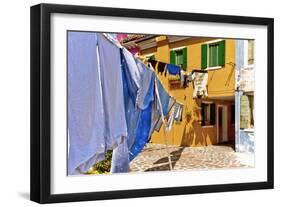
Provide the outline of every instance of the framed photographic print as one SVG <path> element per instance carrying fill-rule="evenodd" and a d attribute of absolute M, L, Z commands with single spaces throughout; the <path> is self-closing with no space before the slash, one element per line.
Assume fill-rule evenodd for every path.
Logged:
<path fill-rule="evenodd" d="M 31 200 L 42 203 L 111 199 L 201 193 L 263 189 L 273 188 L 273 93 L 273 19 L 267 18 L 188 13 L 49 4 L 31 6 Z"/>

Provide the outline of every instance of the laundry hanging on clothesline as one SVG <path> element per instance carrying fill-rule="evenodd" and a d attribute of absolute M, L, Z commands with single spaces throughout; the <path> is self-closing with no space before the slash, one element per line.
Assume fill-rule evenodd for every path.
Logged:
<path fill-rule="evenodd" d="M 208 96 L 207 86 L 208 82 L 208 71 L 202 70 L 193 70 L 191 76 L 191 80 L 192 78 L 194 88 L 193 93 L 193 98 L 209 97 Z"/>
<path fill-rule="evenodd" d="M 69 141 L 68 160 L 68 174 L 72 175 L 77 174 L 86 173 L 92 165 L 104 159 L 106 151 L 114 148 L 120 144 L 127 135 L 127 126 L 125 116 L 122 75 L 120 68 L 120 57 L 119 48 L 111 43 L 100 34 L 95 33 L 77 32 L 68 32 L 68 126 Z"/>
<path fill-rule="evenodd" d="M 181 122 L 182 120 L 183 109 L 184 105 L 179 103 L 177 103 L 174 105 L 175 111 L 175 115 L 174 120 L 177 122 Z"/>
<path fill-rule="evenodd" d="M 155 60 L 149 59 L 147 59 L 147 62 L 151 64 L 153 69 L 157 72 L 157 75 L 159 72 L 162 76 L 164 72 L 164 75 L 166 78 L 167 74 L 168 74 L 173 77 L 179 77 L 175 79 L 178 79 L 180 82 L 180 86 L 185 88 L 189 86 L 189 83 L 192 81 L 189 79 L 189 75 L 190 73 L 185 72 L 180 66 L 163 62 Z M 171 79 L 174 80 L 174 79 L 175 78 Z"/>
<path fill-rule="evenodd" d="M 161 83 L 153 71 L 145 65 L 138 59 L 134 59 L 133 55 L 124 48 L 123 47 L 121 54 L 122 70 L 125 75 L 124 82 L 124 90 L 125 101 L 125 105 L 128 128 L 127 144 L 123 143 L 113 150 L 111 170 L 112 173 L 121 172 L 127 172 L 129 167 L 129 162 L 135 158 L 142 150 L 149 140 L 149 138 L 154 130 L 154 126 L 157 119 L 160 119 L 161 113 L 167 115 L 170 109 L 169 104 L 173 98 L 166 92 Z M 134 91 L 133 97 L 137 97 L 135 100 L 136 104 L 134 104 L 134 99 L 130 98 L 128 93 L 126 93 L 126 87 L 134 82 L 137 87 L 138 84 L 138 89 Z M 156 95 L 154 90 L 155 84 L 159 91 L 159 98 L 161 102 L 163 112 L 160 112 L 159 106 L 156 100 Z M 129 73 L 126 71 L 131 71 L 136 70 L 135 73 Z M 138 76 L 131 76 L 136 74 Z M 136 77 L 142 77 L 139 79 Z"/>
<path fill-rule="evenodd" d="M 166 69 L 170 75 L 180 75 L 181 69 L 182 68 L 177 65 L 169 64 L 167 64 L 166 67 Z"/>
<path fill-rule="evenodd" d="M 120 50 L 121 54 L 121 62 L 123 74 L 123 85 L 125 101 L 126 121 L 127 121 L 128 135 L 124 140 L 124 142 L 118 145 L 113 151 L 111 170 L 112 173 L 121 172 L 128 172 L 129 166 L 129 162 L 135 158 L 141 151 L 147 142 L 153 131 L 153 125 L 152 114 L 160 114 L 158 106 L 154 100 L 155 94 L 153 88 L 154 86 L 153 79 L 159 79 L 154 75 L 154 71 L 150 69 L 139 60 L 134 57 L 127 49 L 123 48 Z M 163 106 L 164 113 L 167 114 L 170 109 L 169 107 L 170 99 L 172 99 L 162 86 L 161 82 L 158 80 L 157 85 L 161 94 L 161 99 Z M 157 109 L 153 111 L 152 109 Z"/>
<path fill-rule="evenodd" d="M 136 90 L 138 95 L 140 94 L 144 95 L 145 93 L 142 93 L 145 87 L 149 86 L 148 92 L 145 99 L 143 95 L 141 99 L 137 98 L 136 102 L 137 102 L 135 110 L 142 109 L 142 111 L 137 114 L 132 114 L 129 116 L 132 120 L 127 120 L 128 126 L 128 133 L 127 144 L 122 143 L 116 148 L 113 151 L 111 170 L 112 173 L 119 172 L 127 172 L 129 167 L 129 162 L 135 158 L 141 151 L 149 140 L 152 134 L 155 129 L 157 123 L 161 123 L 160 128 L 162 124 L 161 115 L 167 116 L 172 107 L 176 102 L 176 101 L 173 97 L 169 95 L 156 75 L 146 75 L 151 73 L 154 69 L 151 63 L 148 63 L 148 67 L 139 60 L 134 57 L 126 48 L 122 48 L 121 53 L 121 57 L 124 56 L 122 60 L 122 65 L 123 73 L 127 74 L 124 82 L 124 86 L 126 86 L 126 82 L 131 83 L 137 83 L 135 84 L 140 90 Z M 157 87 L 158 91 L 159 99 L 162 107 L 160 107 L 156 97 L 157 96 L 154 90 L 150 90 L 154 87 L 152 86 Z M 135 111 L 132 107 L 127 106 L 125 111 Z M 140 104 L 146 102 L 151 105 L 146 105 L 147 108 L 141 108 L 142 104 Z M 147 100 L 143 102 L 139 103 L 140 100 Z M 131 122 L 135 124 L 130 127 Z M 132 99 L 128 99 L 124 101 L 126 102 Z M 128 151 L 129 157 L 126 156 Z M 151 78 L 150 85 L 149 83 L 150 77 Z M 126 98 L 126 94 L 124 91 L 124 95 Z M 126 72 L 130 70 L 130 73 Z M 157 81 L 152 81 L 155 79 Z M 150 129 L 148 134 L 148 129 Z M 154 99 L 151 98 L 154 96 Z"/>
<path fill-rule="evenodd" d="M 166 117 L 176 101 L 165 89 L 156 75 L 155 72 L 133 56 L 130 52 L 105 34 L 81 32 L 68 32 L 68 129 L 69 139 L 68 162 L 68 175 L 85 173 L 96 163 L 104 159 L 107 151 L 112 148 L 113 152 L 111 168 L 111 172 L 128 172 L 130 161 L 134 159 L 141 151 L 148 141 L 160 120 L 161 115 Z M 154 92 L 156 87 L 158 95 Z"/>
<path fill-rule="evenodd" d="M 167 124 L 166 129 L 165 129 L 168 133 L 170 131 L 174 120 L 176 111 L 175 112 L 175 107 L 173 107 L 169 118 Z"/>
<path fill-rule="evenodd" d="M 176 102 L 173 106 L 169 117 L 168 122 L 166 129 L 166 131 L 170 131 L 173 124 L 173 122 L 177 122 L 178 123 L 182 121 L 183 105 Z"/>
<path fill-rule="evenodd" d="M 120 49 L 121 57 L 121 61 L 122 63 L 121 68 L 123 76 L 123 87 L 125 102 L 125 108 L 127 127 L 128 131 L 128 135 L 125 140 L 125 142 L 116 147 L 113 151 L 111 170 L 112 173 L 121 172 L 128 172 L 129 167 L 129 163 L 142 149 L 146 142 L 148 135 L 150 131 L 151 120 L 152 106 L 154 99 L 154 92 L 153 90 L 154 84 L 153 80 L 154 76 L 154 72 L 143 67 L 143 65 L 139 61 L 134 58 L 130 52 L 125 49 Z"/>
<path fill-rule="evenodd" d="M 171 75 L 180 75 L 181 70 L 182 70 L 180 66 L 172 64 L 159 61 L 155 60 L 150 60 L 149 58 L 148 63 L 149 61 L 152 65 L 152 66 L 155 70 L 156 71 L 162 75 L 164 73 L 165 77 L 166 76 L 168 72 Z"/>

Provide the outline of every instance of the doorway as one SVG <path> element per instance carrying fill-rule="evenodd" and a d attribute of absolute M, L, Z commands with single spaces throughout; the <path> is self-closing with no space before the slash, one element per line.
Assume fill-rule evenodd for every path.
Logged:
<path fill-rule="evenodd" d="M 227 142 L 228 140 L 228 133 L 227 122 L 228 124 L 227 115 L 227 106 L 225 105 L 218 105 L 217 108 L 217 142 L 220 143 Z"/>

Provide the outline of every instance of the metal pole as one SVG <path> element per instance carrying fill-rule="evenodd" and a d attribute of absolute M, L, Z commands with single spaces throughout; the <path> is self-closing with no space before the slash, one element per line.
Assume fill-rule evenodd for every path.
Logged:
<path fill-rule="evenodd" d="M 161 119 L 163 123 L 164 139 L 165 144 L 166 146 L 166 150 L 168 158 L 169 165 L 170 169 L 171 172 L 172 170 L 172 164 L 170 154 L 168 147 L 168 143 L 166 131 L 166 122 L 164 117 L 163 110 L 159 95 L 159 90 L 158 92 L 156 77 L 155 79 L 155 89 L 157 100 L 159 104 L 161 113 Z"/>

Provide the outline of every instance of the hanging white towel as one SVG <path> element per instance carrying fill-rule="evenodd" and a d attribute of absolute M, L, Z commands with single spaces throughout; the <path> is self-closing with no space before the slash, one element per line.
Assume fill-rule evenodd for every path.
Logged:
<path fill-rule="evenodd" d="M 174 106 L 171 111 L 170 118 L 169 116 L 168 122 L 166 128 L 166 132 L 169 132 L 171 129 L 175 116 L 176 111 L 175 110 L 175 106 Z"/>
<path fill-rule="evenodd" d="M 178 122 L 182 120 L 183 105 L 177 102 L 175 105 L 175 119 L 174 117 L 175 121 L 177 121 Z"/>
<path fill-rule="evenodd" d="M 208 81 L 208 73 L 195 72 L 191 75 L 193 75 L 193 82 L 194 86 L 193 97 L 195 98 L 203 96 L 204 97 L 208 97 L 207 87 Z"/>

